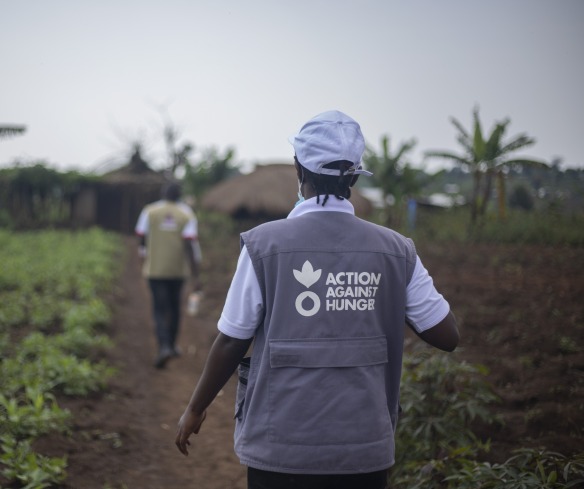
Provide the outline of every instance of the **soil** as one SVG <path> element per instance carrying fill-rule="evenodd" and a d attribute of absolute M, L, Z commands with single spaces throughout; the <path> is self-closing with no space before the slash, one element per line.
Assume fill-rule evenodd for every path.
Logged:
<path fill-rule="evenodd" d="M 160 489 L 187 487 L 205 489 L 246 488 L 246 471 L 233 453 L 233 426 L 235 379 L 231 379 L 210 409 L 200 435 L 191 437 L 191 451 L 188 457 L 181 456 L 174 444 L 176 425 L 202 369 L 210 346 L 216 334 L 216 326 L 237 258 L 238 238 L 236 233 L 223 239 L 220 246 L 206 246 L 204 268 L 205 296 L 197 317 L 184 316 L 180 340 L 183 355 L 169 363 L 163 371 L 153 368 L 155 349 L 149 292 L 140 274 L 134 239 L 126 238 L 127 254 L 117 289 L 113 293 L 114 319 L 110 328 L 116 346 L 105 355 L 119 369 L 105 393 L 84 399 L 59 399 L 59 404 L 75 413 L 71 436 L 52 436 L 38 441 L 39 452 L 54 456 L 66 454 L 68 458 L 68 477 L 63 489 Z M 454 355 L 473 364 L 479 363 L 489 367 L 488 378 L 502 402 L 492 408 L 506 424 L 477 428 L 482 436 L 492 440 L 491 461 L 505 460 L 515 448 L 540 446 L 569 455 L 582 451 L 584 423 L 584 279 L 584 249 L 493 245 L 426 245 L 418 243 L 419 254 L 458 318 L 461 334 L 460 347 Z"/>

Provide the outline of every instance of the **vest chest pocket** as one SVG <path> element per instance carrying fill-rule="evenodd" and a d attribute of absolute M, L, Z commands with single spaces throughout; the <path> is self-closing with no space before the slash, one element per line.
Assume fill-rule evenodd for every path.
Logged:
<path fill-rule="evenodd" d="M 361 444 L 378 441 L 389 436 L 392 429 L 385 391 L 386 370 L 388 362 L 386 336 L 363 338 L 274 340 L 269 341 L 270 370 L 268 384 L 269 424 L 269 439 L 274 442 L 288 444 L 313 445 Z"/>

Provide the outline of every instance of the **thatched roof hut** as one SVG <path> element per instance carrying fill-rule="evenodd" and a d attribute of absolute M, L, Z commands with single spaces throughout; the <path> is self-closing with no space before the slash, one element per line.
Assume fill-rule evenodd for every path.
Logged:
<path fill-rule="evenodd" d="M 145 205 L 160 198 L 162 186 L 168 181 L 163 173 L 152 170 L 146 162 L 141 157 L 139 150 L 135 150 L 128 164 L 103 176 L 103 182 L 98 186 L 97 203 L 97 223 L 103 227 L 125 233 L 132 234 L 140 212 Z"/>
<path fill-rule="evenodd" d="M 161 190 L 167 180 L 163 174 L 152 170 L 142 158 L 137 149 L 127 164 L 102 176 L 102 178 L 89 187 L 82 190 L 77 197 L 73 212 L 73 221 L 77 226 L 97 225 L 104 228 L 128 234 L 132 234 L 141 209 L 147 204 L 160 198 Z"/>
<path fill-rule="evenodd" d="M 142 157 L 139 149 L 136 149 L 127 164 L 119 168 L 109 172 L 103 175 L 103 181 L 107 182 L 114 185 L 119 184 L 125 184 L 154 185 L 159 187 L 164 184 L 167 180 L 163 173 L 151 169 L 147 162 Z"/>
<path fill-rule="evenodd" d="M 214 187 L 204 195 L 201 204 L 204 209 L 220 212 L 236 218 L 275 219 L 286 217 L 292 209 L 295 202 L 298 189 L 295 168 L 293 164 L 270 164 L 266 165 L 259 165 L 251 174 L 241 175 L 220 183 Z M 372 203 L 357 192 L 357 190 L 353 188 L 351 200 L 357 215 L 361 217 L 367 217 L 372 211 Z"/>

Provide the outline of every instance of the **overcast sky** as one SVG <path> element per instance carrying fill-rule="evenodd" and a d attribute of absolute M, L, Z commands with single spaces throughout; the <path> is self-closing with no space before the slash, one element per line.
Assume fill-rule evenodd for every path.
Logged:
<path fill-rule="evenodd" d="M 324 110 L 340 109 L 360 122 L 368 144 L 377 149 L 382 135 L 389 134 L 393 148 L 412 137 L 418 141 L 412 162 L 421 166 L 423 152 L 432 149 L 458 150 L 455 127 L 448 121 L 452 115 L 466 127 L 471 127 L 473 106 L 478 105 L 485 131 L 489 131 L 495 121 L 510 117 L 507 138 L 524 132 L 538 141 L 522 154 L 546 160 L 560 156 L 565 167 L 584 167 L 584 0 L 217 0 L 102 0 L 98 2 L 66 0 L 0 0 L 0 122 L 27 125 L 26 134 L 0 140 L 0 166 L 7 166 L 16 159 L 27 162 L 42 159 L 59 169 L 95 170 L 113 164 L 128 153 L 133 141 L 141 140 L 151 163 L 158 169 L 166 161 L 161 137 L 165 117 L 180 130 L 181 141 L 191 141 L 198 149 L 235 147 L 237 160 L 250 168 L 256 162 L 290 161 L 293 151 L 287 140 L 309 118 Z M 436 163 L 426 164 L 428 170 L 436 169 Z"/>

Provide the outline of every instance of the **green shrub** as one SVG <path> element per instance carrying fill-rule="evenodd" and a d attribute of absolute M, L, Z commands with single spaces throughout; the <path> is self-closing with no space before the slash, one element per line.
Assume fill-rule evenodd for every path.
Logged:
<path fill-rule="evenodd" d="M 555 489 L 584 486 L 584 453 L 570 459 L 561 454 L 539 449 L 522 449 L 515 451 L 513 456 L 501 464 L 493 464 L 479 460 L 489 449 L 489 442 L 481 442 L 472 431 L 471 422 L 476 419 L 489 423 L 497 422 L 497 418 L 490 414 L 489 405 L 497 400 L 484 377 L 487 372 L 483 367 L 469 365 L 456 359 L 456 355 L 425 352 L 405 356 L 401 396 L 403 412 L 397 429 L 396 446 L 396 462 L 390 473 L 391 489 Z"/>
<path fill-rule="evenodd" d="M 63 352 L 72 354 L 78 357 L 83 357 L 96 352 L 110 348 L 113 344 L 111 340 L 108 336 L 101 334 L 96 334 L 91 327 L 80 327 L 70 329 L 59 335 L 53 337 L 52 339 L 57 347 L 61 349 Z"/>
<path fill-rule="evenodd" d="M 102 326 L 108 324 L 111 318 L 110 311 L 104 302 L 95 298 L 93 298 L 86 302 L 72 305 L 65 313 L 63 319 L 63 329 L 68 332 L 81 327 L 91 327 Z"/>
<path fill-rule="evenodd" d="M 465 489 L 474 489 L 478 487 L 488 489 L 558 489 L 584 487 L 584 453 L 576 457 L 569 459 L 561 454 L 540 449 L 522 449 L 514 451 L 515 455 L 502 464 L 478 463 L 466 467 L 445 479 L 448 483 L 448 488 Z"/>
<path fill-rule="evenodd" d="M 440 465 L 446 459 L 462 456 L 474 459 L 481 450 L 488 451 L 489 443 L 483 443 L 474 435 L 470 423 L 476 419 L 492 424 L 498 420 L 489 412 L 489 405 L 498 400 L 484 377 L 487 373 L 484 367 L 470 365 L 457 359 L 456 355 L 424 351 L 405 356 L 400 398 L 402 410 L 396 433 L 396 463 L 391 472 L 392 484 L 396 489 L 431 488 L 445 476 Z"/>
<path fill-rule="evenodd" d="M 9 398 L 0 393 L 0 432 L 9 434 L 18 439 L 37 437 L 52 431 L 63 432 L 67 430 L 67 423 L 70 418 L 70 412 L 59 407 L 52 394 L 26 387 L 26 392 L 21 396 Z"/>
<path fill-rule="evenodd" d="M 469 364 L 458 359 L 456 355 L 425 351 L 405 356 L 401 393 L 401 406 L 403 411 L 398 428 L 398 442 L 406 446 L 406 452 L 426 453 L 432 457 L 436 456 L 443 450 L 454 446 L 458 447 L 474 443 L 476 439 L 470 428 L 470 423 L 476 419 L 489 423 L 496 422 L 488 406 L 498 400 L 485 378 L 488 373 L 486 367 Z"/>
<path fill-rule="evenodd" d="M 24 355 L 4 360 L 0 365 L 0 372 L 3 376 L 2 385 L 3 391 L 12 395 L 16 394 L 25 386 L 29 386 L 44 392 L 58 391 L 68 395 L 85 395 L 102 389 L 113 374 L 115 370 L 104 363 L 93 363 L 85 359 L 80 359 L 73 355 L 64 353 L 50 343 L 32 356 Z"/>
<path fill-rule="evenodd" d="M 0 458 L 0 472 L 7 480 L 18 482 L 20 489 L 42 489 L 47 488 L 59 483 L 65 479 L 66 475 L 65 469 L 67 465 L 66 458 L 51 458 L 40 455 L 32 451 L 30 440 L 17 440 L 13 437 L 9 435 L 2 435 L 0 438 L 0 447 L 1 451 Z"/>
<path fill-rule="evenodd" d="M 4 331 L 12 327 L 25 324 L 27 319 L 26 300 L 24 296 L 18 291 L 8 291 L 0 294 L 0 331 Z"/>

